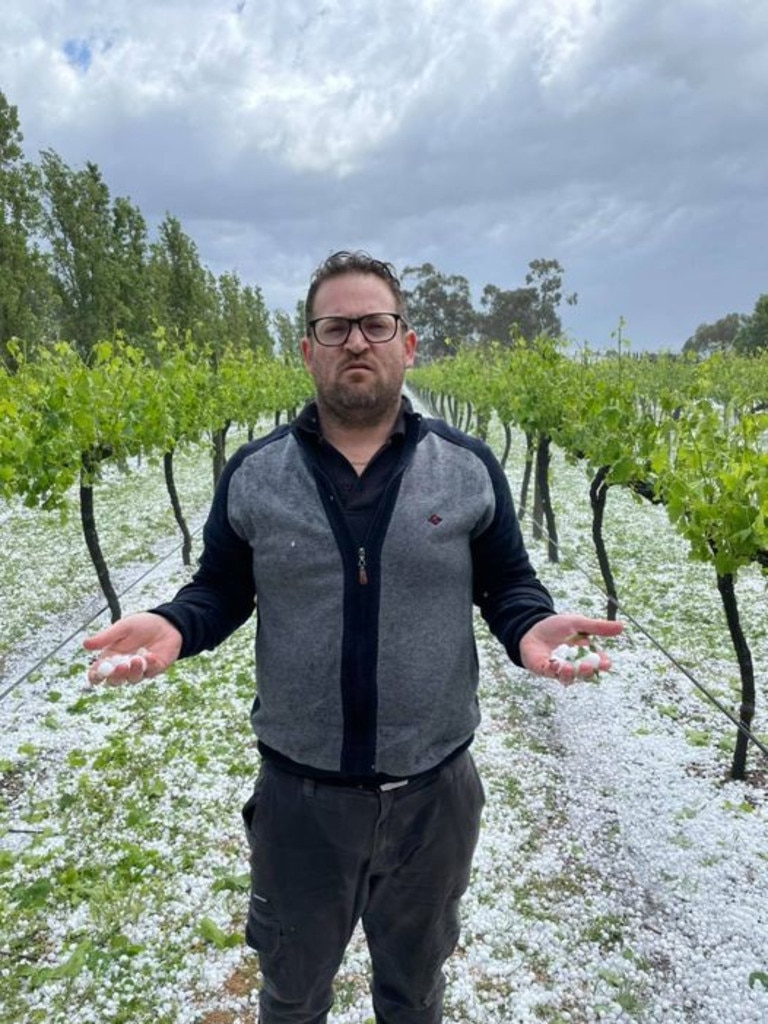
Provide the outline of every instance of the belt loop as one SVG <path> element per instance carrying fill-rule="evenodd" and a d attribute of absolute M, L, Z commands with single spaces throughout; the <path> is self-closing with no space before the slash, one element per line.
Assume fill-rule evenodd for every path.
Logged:
<path fill-rule="evenodd" d="M 314 779 L 310 778 L 304 777 L 302 781 L 303 795 L 310 798 L 315 796 L 316 789 L 316 784 Z"/>

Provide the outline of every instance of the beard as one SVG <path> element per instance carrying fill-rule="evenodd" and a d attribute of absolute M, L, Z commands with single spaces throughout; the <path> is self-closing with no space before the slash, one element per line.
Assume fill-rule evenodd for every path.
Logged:
<path fill-rule="evenodd" d="M 400 379 L 377 379 L 370 382 L 368 386 L 355 385 L 340 379 L 317 388 L 317 402 L 319 407 L 326 415 L 330 415 L 340 425 L 363 427 L 377 425 L 393 416 L 400 404 L 404 376 Z"/>

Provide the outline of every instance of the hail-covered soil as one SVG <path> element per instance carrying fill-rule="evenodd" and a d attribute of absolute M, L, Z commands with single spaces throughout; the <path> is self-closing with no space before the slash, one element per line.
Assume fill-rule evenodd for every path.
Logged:
<path fill-rule="evenodd" d="M 752 751 L 746 782 L 727 779 L 735 728 L 647 638 L 647 631 L 732 710 L 737 708 L 738 674 L 711 568 L 692 563 L 660 510 L 618 491 L 610 494 L 605 530 L 623 609 L 634 621 L 611 649 L 615 668 L 597 681 L 564 688 L 516 669 L 478 621 L 483 721 L 473 748 L 488 793 L 484 825 L 464 912 L 461 944 L 448 966 L 446 1020 L 470 1024 L 591 1024 L 598 1021 L 670 1024 L 754 1024 L 768 1020 L 768 857 L 765 758 Z M 0 585 L 0 872 L 0 1024 L 237 1024 L 254 1021 L 258 965 L 241 938 L 247 895 L 247 852 L 238 817 L 258 767 L 247 715 L 253 692 L 252 622 L 215 652 L 175 666 L 166 677 L 136 687 L 83 689 L 82 626 L 103 606 L 74 515 L 64 525 L 53 515 L 9 507 L 1 509 L 3 572 Z M 97 491 L 97 513 L 107 556 L 120 590 L 163 558 L 123 599 L 124 611 L 138 610 L 172 594 L 190 572 L 180 562 L 160 466 L 146 464 L 112 476 Z M 562 559 L 551 565 L 543 542 L 529 540 L 531 555 L 560 607 L 602 616 L 584 470 L 554 459 L 553 484 Z M 372 1022 L 364 941 L 356 934 L 339 977 L 333 1024 Z M 755 571 L 739 577 L 737 593 L 759 680 L 764 680 L 768 658 L 765 583 Z M 210 497 L 208 453 L 196 450 L 180 461 L 180 487 L 192 526 L 199 527 Z M 765 738 L 768 694 L 758 691 L 757 730 Z M 521 454 L 519 444 L 511 456 L 510 479 L 517 495 Z M 11 685 L 69 637 L 59 650 L 12 690 Z M 103 611 L 86 628 L 90 633 L 107 620 Z"/>

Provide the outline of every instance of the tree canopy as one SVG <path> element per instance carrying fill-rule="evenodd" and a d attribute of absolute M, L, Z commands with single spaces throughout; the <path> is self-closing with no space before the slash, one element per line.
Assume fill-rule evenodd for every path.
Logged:
<path fill-rule="evenodd" d="M 22 137 L 17 108 L 9 104 L 0 91 L 0 361 L 12 362 L 7 346 L 11 338 L 18 337 L 34 342 L 43 334 L 54 301 L 45 265 L 36 244 L 40 223 L 39 176 L 37 170 L 23 158 Z"/>
<path fill-rule="evenodd" d="M 693 335 L 686 340 L 683 346 L 683 353 L 706 357 L 720 351 L 731 351 L 741 355 L 756 355 L 768 349 L 768 293 L 763 293 L 757 299 L 752 314 L 730 313 L 712 323 L 703 323 L 699 325 Z"/>
<path fill-rule="evenodd" d="M 168 212 L 151 241 L 142 211 L 127 197 L 113 196 L 97 164 L 89 161 L 81 169 L 73 169 L 53 150 L 42 151 L 38 166 L 24 160 L 18 113 L 0 91 L 0 363 L 14 369 L 13 338 L 21 338 L 26 346 L 68 339 L 86 359 L 98 342 L 124 336 L 140 347 L 150 346 L 157 330 L 215 348 L 224 342 L 255 351 L 271 352 L 282 328 L 280 314 L 270 314 L 258 285 L 244 285 L 234 271 L 216 277 L 201 262 L 196 245 L 177 218 Z"/>
<path fill-rule="evenodd" d="M 734 348 L 737 353 L 745 355 L 755 355 L 768 349 L 768 293 L 764 293 L 758 298 L 751 316 L 746 318 L 734 340 Z"/>
<path fill-rule="evenodd" d="M 683 346 L 683 352 L 695 354 L 701 356 L 707 356 L 719 351 L 724 351 L 732 348 L 739 332 L 747 319 L 742 313 L 730 313 L 711 324 L 703 323 L 699 325 L 693 335 L 686 340 Z"/>
<path fill-rule="evenodd" d="M 157 330 L 215 351 L 225 342 L 256 351 L 294 352 L 304 331 L 301 299 L 293 311 L 268 310 L 259 286 L 242 282 L 234 269 L 215 276 L 202 262 L 196 245 L 176 216 L 168 212 L 152 238 L 141 209 L 126 196 L 113 196 L 98 166 L 90 160 L 80 169 L 71 168 L 51 149 L 43 151 L 36 165 L 25 158 L 18 111 L 0 90 L 0 364 L 14 370 L 14 337 L 31 347 L 68 339 L 85 358 L 99 341 L 123 336 L 140 349 L 150 345 Z M 564 291 L 564 269 L 556 258 L 531 259 L 521 283 L 509 287 L 487 282 L 475 309 L 468 279 L 461 274 L 444 272 L 429 262 L 405 267 L 401 274 L 409 319 L 419 337 L 419 358 L 426 362 L 452 355 L 459 346 L 492 342 L 508 347 L 540 337 L 556 338 L 562 333 L 561 306 L 577 303 L 577 294 Z M 768 293 L 760 296 L 751 315 L 731 312 L 712 324 L 702 323 L 683 345 L 683 352 L 705 356 L 721 349 L 750 354 L 768 349 Z"/>
<path fill-rule="evenodd" d="M 410 322 L 419 337 L 419 352 L 422 359 L 429 360 L 450 354 L 450 343 L 470 340 L 474 335 L 476 316 L 471 299 L 469 284 L 466 278 L 460 275 L 445 275 L 428 262 L 416 267 L 406 267 L 402 273 L 403 283 L 412 278 L 416 281 L 412 289 L 404 288 Z"/>

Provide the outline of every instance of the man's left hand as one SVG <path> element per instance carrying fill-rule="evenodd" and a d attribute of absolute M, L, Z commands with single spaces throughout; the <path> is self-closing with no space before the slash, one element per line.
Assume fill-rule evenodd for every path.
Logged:
<path fill-rule="evenodd" d="M 535 674 L 557 679 L 566 686 L 578 678 L 589 678 L 597 672 L 609 669 L 611 664 L 609 657 L 602 651 L 595 648 L 592 640 L 593 636 L 613 637 L 621 633 L 624 627 L 621 622 L 603 619 L 594 619 L 572 614 L 559 614 L 541 620 L 529 629 L 520 642 L 520 657 L 524 667 Z M 554 653 L 563 644 L 577 651 L 580 646 L 596 653 L 597 659 L 589 658 L 584 661 L 569 661 Z"/>

